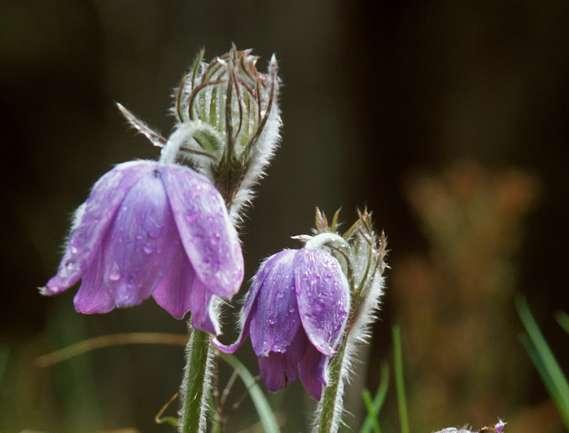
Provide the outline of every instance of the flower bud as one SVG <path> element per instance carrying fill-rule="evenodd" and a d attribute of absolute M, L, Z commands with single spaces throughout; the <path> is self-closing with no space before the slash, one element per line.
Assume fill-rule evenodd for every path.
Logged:
<path fill-rule="evenodd" d="M 173 109 L 179 124 L 200 122 L 211 127 L 193 135 L 198 150 L 208 152 L 214 156 L 207 171 L 211 171 L 216 184 L 227 202 L 233 202 L 235 209 L 251 198 L 251 188 L 272 156 L 279 136 L 280 118 L 278 106 L 278 68 L 275 56 L 270 59 L 267 73 L 260 73 L 256 67 L 258 57 L 252 54 L 251 50 L 238 50 L 234 46 L 230 51 L 208 63 L 203 61 L 203 51 L 196 57 L 192 69 L 183 79 L 177 92 Z"/>
<path fill-rule="evenodd" d="M 259 72 L 256 67 L 258 57 L 252 54 L 252 49 L 242 50 L 232 47 L 229 52 L 209 62 L 204 61 L 204 50 L 197 55 L 189 72 L 184 75 L 174 95 L 174 104 L 171 110 L 177 121 L 175 130 L 167 141 L 119 104 L 119 109 L 131 124 L 154 144 L 163 148 L 162 161 L 171 163 L 181 156 L 194 168 L 211 179 L 229 205 L 231 218 L 237 219 L 241 208 L 252 200 L 253 194 L 252 190 L 272 157 L 278 142 L 281 123 L 278 101 L 279 85 L 277 60 L 273 54 L 266 73 Z"/>

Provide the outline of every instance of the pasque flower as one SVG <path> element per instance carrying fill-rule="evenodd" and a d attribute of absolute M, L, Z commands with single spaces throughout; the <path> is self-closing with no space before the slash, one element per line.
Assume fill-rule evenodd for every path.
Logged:
<path fill-rule="evenodd" d="M 347 321 L 350 305 L 350 295 L 347 281 L 337 260 L 324 249 L 306 247 L 301 249 L 289 249 L 281 251 L 265 260 L 254 277 L 242 311 L 242 329 L 238 341 L 228 346 L 215 342 L 219 349 L 227 353 L 234 353 L 248 335 L 258 359 L 262 379 L 269 390 L 276 391 L 299 378 L 306 389 L 315 399 L 319 399 L 327 380 L 327 365 L 341 340 Z"/>
<path fill-rule="evenodd" d="M 243 277 L 243 260 L 238 236 L 229 219 L 223 199 L 209 180 L 191 169 L 177 164 L 151 161 L 134 161 L 118 165 L 102 177 L 95 185 L 88 199 L 78 210 L 58 272 L 41 291 L 47 295 L 56 295 L 68 289 L 81 280 L 81 285 L 73 300 L 77 311 L 85 314 L 106 313 L 115 308 L 133 306 L 152 296 L 159 305 L 176 318 L 181 319 L 191 310 L 193 327 L 212 333 L 218 332 L 218 328 L 213 310 L 215 296 L 228 299 L 238 291 Z"/>

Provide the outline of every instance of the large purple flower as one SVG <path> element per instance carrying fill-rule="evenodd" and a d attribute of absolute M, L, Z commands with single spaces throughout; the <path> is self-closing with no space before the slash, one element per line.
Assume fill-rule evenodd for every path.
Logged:
<path fill-rule="evenodd" d="M 326 381 L 328 363 L 342 337 L 348 317 L 350 301 L 348 283 L 337 260 L 324 250 L 303 248 L 298 250 L 284 250 L 266 259 L 254 277 L 242 311 L 242 331 L 237 341 L 228 346 L 215 342 L 219 350 L 233 354 L 248 335 L 258 359 L 262 378 L 269 391 L 277 391 L 298 378 L 313 397 L 319 400 Z"/>
<path fill-rule="evenodd" d="M 213 312 L 213 296 L 229 299 L 238 291 L 243 277 L 243 259 L 238 236 L 229 219 L 223 199 L 209 180 L 187 167 L 150 161 L 135 161 L 118 165 L 102 177 L 95 185 L 88 199 L 78 210 L 58 272 L 41 291 L 47 295 L 58 294 L 68 289 L 82 279 L 81 285 L 73 300 L 77 311 L 84 314 L 105 313 L 117 307 L 133 307 L 152 295 L 158 304 L 176 318 L 181 319 L 191 310 L 194 327 L 217 334 L 218 328 Z"/>

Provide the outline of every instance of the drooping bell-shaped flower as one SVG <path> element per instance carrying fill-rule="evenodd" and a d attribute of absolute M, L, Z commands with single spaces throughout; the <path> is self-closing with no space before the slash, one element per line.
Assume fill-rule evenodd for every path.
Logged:
<path fill-rule="evenodd" d="M 216 341 L 217 348 L 227 353 L 234 353 L 248 335 L 251 340 L 253 349 L 258 358 L 262 378 L 269 391 L 276 391 L 299 378 L 306 389 L 315 399 L 319 399 L 327 380 L 327 366 L 342 338 L 348 317 L 350 305 L 350 294 L 347 280 L 337 260 L 323 249 L 305 247 L 301 249 L 289 249 L 281 251 L 265 260 L 254 277 L 242 311 L 242 329 L 238 340 L 228 347 Z"/>
<path fill-rule="evenodd" d="M 243 258 L 237 233 L 229 219 L 223 199 L 209 180 L 191 169 L 177 164 L 151 161 L 135 161 L 117 165 L 96 183 L 88 199 L 78 210 L 58 272 L 41 290 L 44 295 L 56 295 L 68 289 L 81 280 L 81 285 L 73 300 L 77 311 L 84 314 L 105 313 L 117 308 L 133 306 L 152 296 L 159 305 L 174 317 L 180 319 L 191 311 L 193 327 L 212 333 L 218 333 L 218 327 L 213 310 L 215 297 L 229 299 L 238 292 L 243 276 Z"/>

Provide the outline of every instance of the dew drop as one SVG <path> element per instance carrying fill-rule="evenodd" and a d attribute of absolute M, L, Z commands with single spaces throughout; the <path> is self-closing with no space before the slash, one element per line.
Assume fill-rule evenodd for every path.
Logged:
<path fill-rule="evenodd" d="M 110 276 L 109 274 L 109 279 L 112 281 L 118 281 L 121 277 L 119 268 L 117 264 L 115 262 L 112 266 Z"/>
<path fill-rule="evenodd" d="M 143 248 L 144 253 L 147 255 L 149 255 L 153 253 L 154 251 L 154 249 L 149 245 L 145 245 Z"/>

